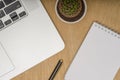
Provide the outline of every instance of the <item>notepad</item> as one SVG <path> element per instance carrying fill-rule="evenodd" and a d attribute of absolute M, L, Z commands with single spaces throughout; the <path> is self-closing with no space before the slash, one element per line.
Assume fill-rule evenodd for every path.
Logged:
<path fill-rule="evenodd" d="M 116 74 L 120 67 L 120 35 L 104 26 L 95 22 L 94 22 L 91 27 L 86 37 L 78 51 L 74 59 L 67 72 L 65 76 L 65 80 L 114 80 L 114 78 Z"/>

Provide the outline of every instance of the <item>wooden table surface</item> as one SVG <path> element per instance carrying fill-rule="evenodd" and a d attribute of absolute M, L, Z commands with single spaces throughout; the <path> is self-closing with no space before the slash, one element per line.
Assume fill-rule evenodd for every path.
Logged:
<path fill-rule="evenodd" d="M 54 80 L 64 80 L 64 77 L 67 70 L 77 51 L 84 39 L 87 34 L 87 33 L 90 28 L 91 24 L 95 21 L 96 21 L 110 28 L 119 33 L 120 33 L 120 0 L 86 0 L 87 4 L 87 12 L 85 17 L 79 22 L 74 24 L 70 24 L 62 22 L 56 15 L 55 10 L 55 4 L 56 0 L 42 0 L 42 2 L 48 13 L 50 17 L 54 23 L 56 27 L 59 32 L 65 43 L 65 49 L 57 54 L 53 56 L 39 64 L 25 72 L 14 78 L 11 80 L 48 80 L 48 79 L 52 72 L 59 59 L 63 59 L 64 62 L 56 76 Z M 120 70 L 119 72 L 116 76 L 115 80 L 120 80 Z"/>

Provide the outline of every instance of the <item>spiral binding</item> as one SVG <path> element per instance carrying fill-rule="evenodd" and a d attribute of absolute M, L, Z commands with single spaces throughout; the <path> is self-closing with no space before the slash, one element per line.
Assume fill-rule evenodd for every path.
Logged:
<path fill-rule="evenodd" d="M 113 36 L 118 38 L 119 40 L 120 38 L 120 34 L 118 33 L 114 30 L 102 25 L 95 22 L 95 27 L 96 27 L 104 31 Z"/>

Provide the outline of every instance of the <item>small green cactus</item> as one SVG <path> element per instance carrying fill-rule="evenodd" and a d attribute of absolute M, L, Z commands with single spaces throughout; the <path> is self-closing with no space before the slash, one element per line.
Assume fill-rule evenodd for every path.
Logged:
<path fill-rule="evenodd" d="M 80 6 L 80 2 L 79 4 L 80 0 L 61 0 L 62 4 L 62 9 L 61 9 L 63 13 L 64 11 L 64 14 L 69 15 L 71 15 L 77 12 L 77 11 Z"/>

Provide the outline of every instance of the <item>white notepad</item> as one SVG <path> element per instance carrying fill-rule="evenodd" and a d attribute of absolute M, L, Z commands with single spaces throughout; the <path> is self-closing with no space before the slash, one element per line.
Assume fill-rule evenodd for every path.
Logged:
<path fill-rule="evenodd" d="M 101 25 L 95 22 L 94 22 L 91 27 L 91 28 L 88 33 L 80 48 L 73 61 L 65 76 L 65 80 L 113 80 L 116 74 L 120 67 L 120 35 Z"/>

